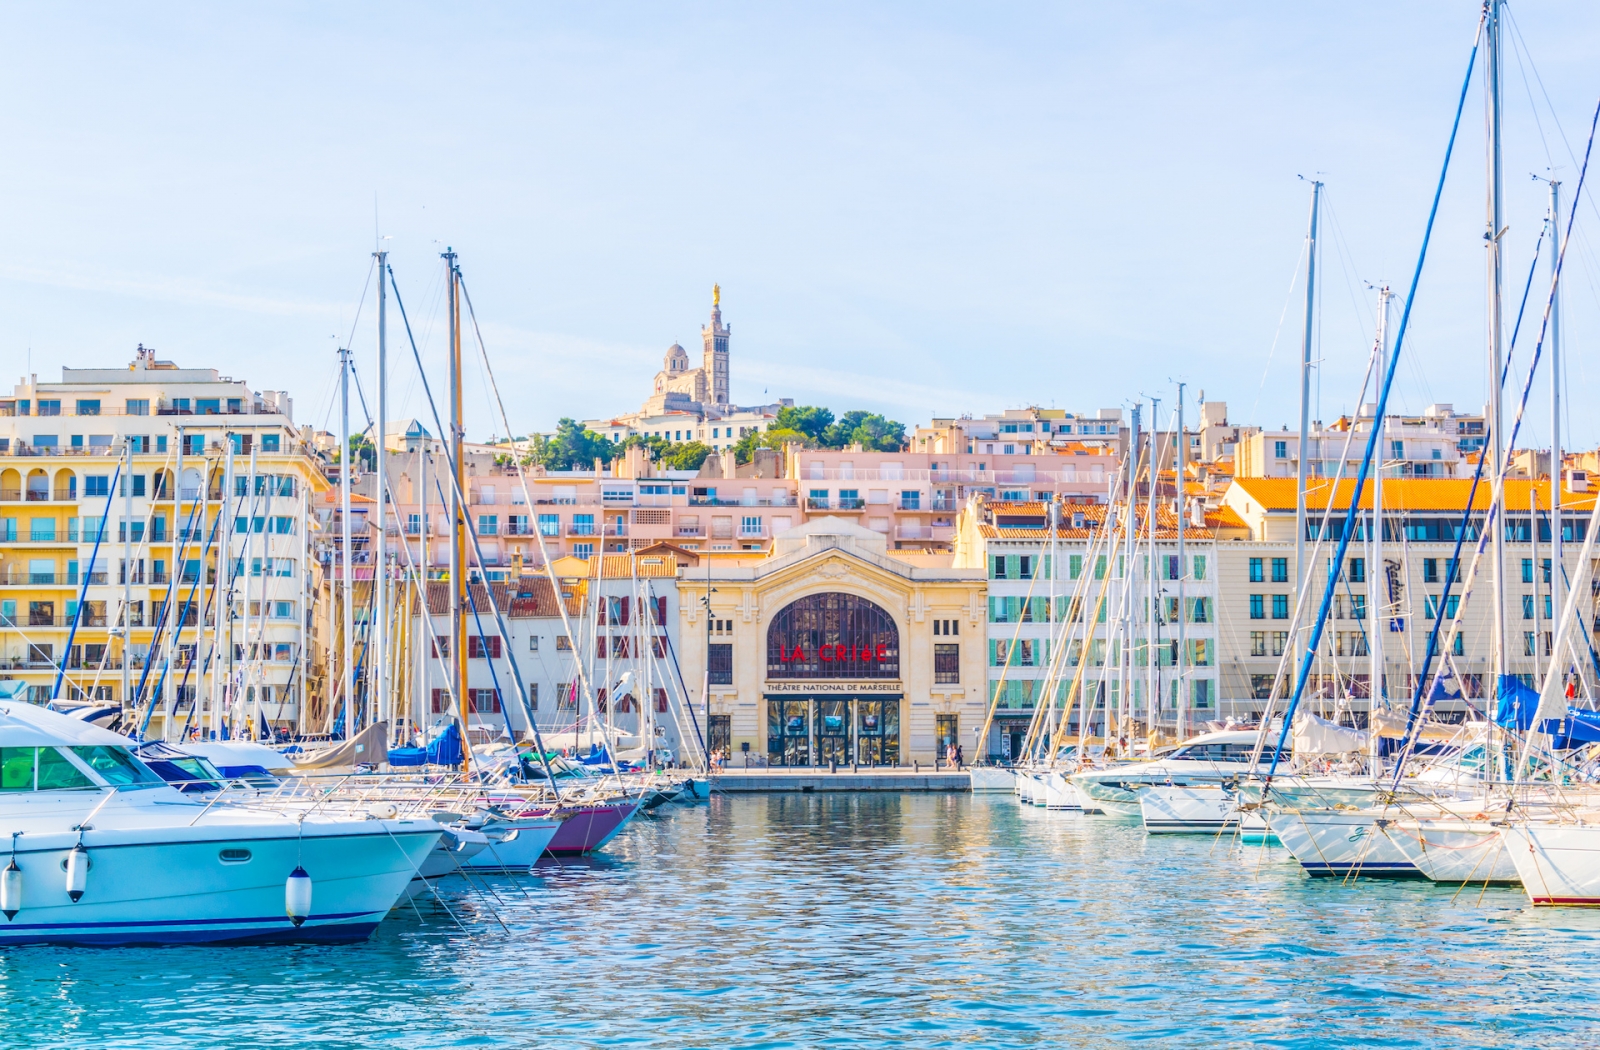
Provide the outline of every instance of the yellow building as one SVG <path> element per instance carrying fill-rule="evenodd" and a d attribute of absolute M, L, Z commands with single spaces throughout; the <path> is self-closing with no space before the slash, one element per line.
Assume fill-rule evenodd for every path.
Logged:
<path fill-rule="evenodd" d="M 709 690 L 709 744 L 729 752 L 729 765 L 808 766 L 830 763 L 928 764 L 980 724 L 984 713 L 983 625 L 985 582 L 982 570 L 949 568 L 949 559 L 889 550 L 885 535 L 840 518 L 823 516 L 775 536 L 770 553 L 758 558 L 707 558 L 679 574 L 680 656 L 684 678 L 706 712 L 701 683 Z"/>
<path fill-rule="evenodd" d="M 327 486 L 281 391 L 256 392 L 213 369 L 181 369 L 142 348 L 128 369 L 64 369 L 60 384 L 29 377 L 0 399 L 0 676 L 23 681 L 30 701 L 92 701 L 128 707 L 134 698 L 157 732 L 170 712 L 194 725 L 211 711 L 250 700 L 250 718 L 293 726 L 313 662 L 307 629 L 313 537 L 307 535 L 306 496 Z M 218 644 L 216 609 L 223 609 L 222 644 Z M 232 565 L 218 554 L 232 549 Z"/>

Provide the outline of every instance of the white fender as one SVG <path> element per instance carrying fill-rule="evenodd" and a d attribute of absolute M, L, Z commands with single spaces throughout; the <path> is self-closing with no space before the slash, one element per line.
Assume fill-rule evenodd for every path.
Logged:
<path fill-rule="evenodd" d="M 13 856 L 9 864 L 0 875 L 0 911 L 9 923 L 22 908 L 22 894 L 23 886 L 22 873 Z"/>
<path fill-rule="evenodd" d="M 89 865 L 89 853 L 80 841 L 69 853 L 66 859 L 66 888 L 69 898 L 75 903 L 79 901 L 86 890 Z"/>
<path fill-rule="evenodd" d="M 311 910 L 313 885 L 310 877 L 303 867 L 297 866 L 286 881 L 285 893 L 286 913 L 294 926 L 299 927 L 309 917 Z"/>

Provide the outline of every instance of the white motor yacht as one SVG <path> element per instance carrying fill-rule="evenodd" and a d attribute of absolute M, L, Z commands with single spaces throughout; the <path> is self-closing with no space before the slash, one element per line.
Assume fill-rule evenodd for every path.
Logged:
<path fill-rule="evenodd" d="M 1173 787 L 1212 786 L 1237 779 L 1249 769 L 1258 734 L 1253 731 L 1227 731 L 1203 734 L 1163 752 L 1150 761 L 1119 764 L 1075 774 L 1071 778 L 1090 804 L 1112 815 L 1142 818 L 1141 791 L 1153 785 Z M 1270 761 L 1270 747 L 1262 759 Z"/>
<path fill-rule="evenodd" d="M 390 910 L 442 835 L 438 823 L 425 819 L 376 819 L 372 814 L 324 813 L 308 807 L 292 811 L 178 792 L 135 756 L 126 737 L 23 702 L 0 702 L 0 945 L 35 943 L 119 944 L 262 941 L 347 941 L 365 939 Z"/>

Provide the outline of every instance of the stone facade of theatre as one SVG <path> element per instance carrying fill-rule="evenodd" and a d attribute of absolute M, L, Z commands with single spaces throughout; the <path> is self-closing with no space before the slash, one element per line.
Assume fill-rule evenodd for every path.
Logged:
<path fill-rule="evenodd" d="M 915 565 L 889 552 L 883 535 L 840 518 L 818 518 L 774 538 L 771 554 L 760 559 L 706 560 L 679 575 L 679 654 L 684 678 L 697 702 L 697 717 L 706 718 L 702 689 L 709 655 L 711 668 L 709 733 L 713 747 L 727 748 L 730 766 L 860 764 L 932 765 L 949 743 L 960 742 L 968 759 L 984 713 L 984 578 L 981 570 Z"/>

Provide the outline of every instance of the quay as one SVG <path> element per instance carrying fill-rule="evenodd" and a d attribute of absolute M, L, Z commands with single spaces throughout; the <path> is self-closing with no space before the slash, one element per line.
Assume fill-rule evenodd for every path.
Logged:
<path fill-rule="evenodd" d="M 971 792 L 971 777 L 967 771 L 940 771 L 910 768 L 861 768 L 853 771 L 845 766 L 833 773 L 826 768 L 807 769 L 789 768 L 755 768 L 721 772 L 711 779 L 712 790 L 730 794 L 798 792 Z"/>

